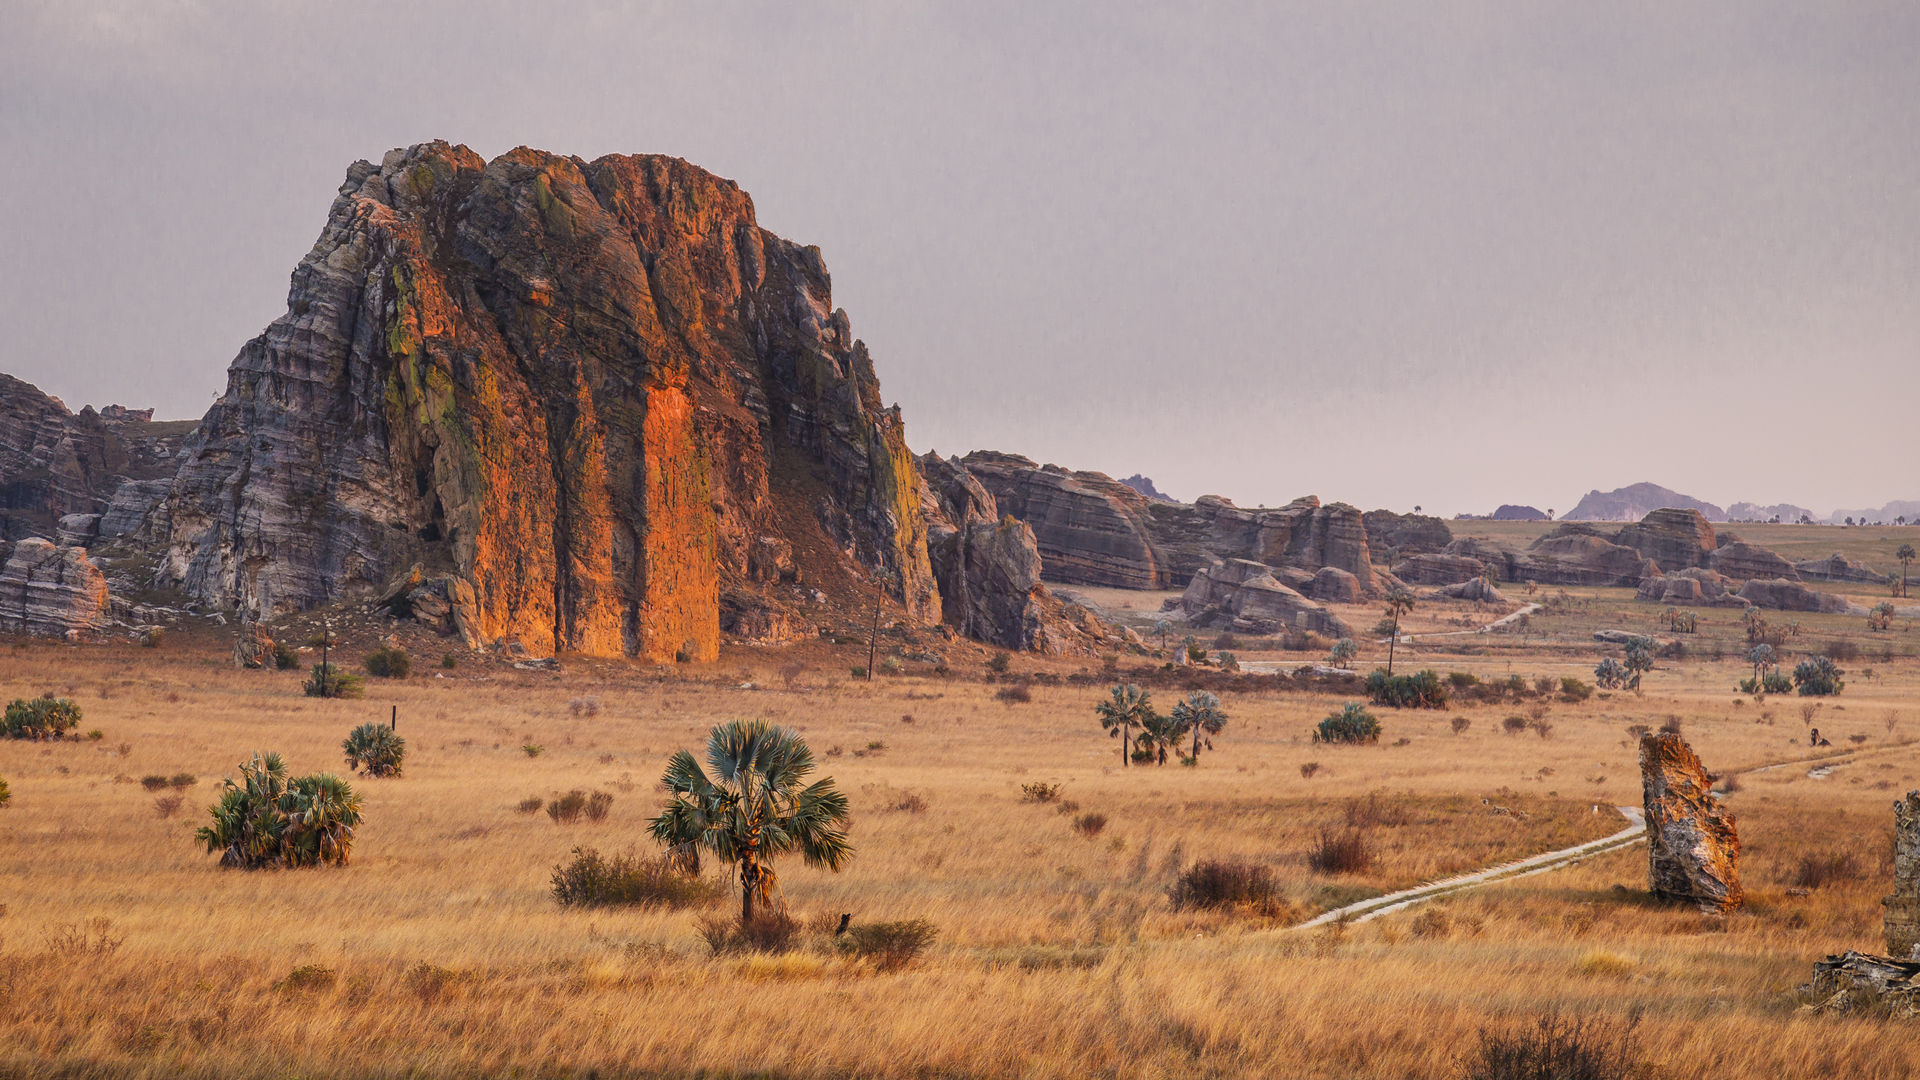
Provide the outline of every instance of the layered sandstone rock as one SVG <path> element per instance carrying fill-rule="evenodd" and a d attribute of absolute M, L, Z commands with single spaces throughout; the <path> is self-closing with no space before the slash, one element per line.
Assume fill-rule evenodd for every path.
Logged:
<path fill-rule="evenodd" d="M 1189 620 L 1201 626 L 1220 626 L 1251 633 L 1270 633 L 1289 629 L 1314 632 L 1334 637 L 1351 637 L 1351 627 L 1318 604 L 1276 580 L 1267 566 L 1252 560 L 1217 560 L 1193 576 L 1181 599 L 1180 608 Z"/>
<path fill-rule="evenodd" d="M 61 546 L 38 536 L 12 543 L 0 542 L 0 632 L 73 638 L 102 632 L 109 622 L 108 589 L 106 579 L 92 563 L 83 547 Z"/>
<path fill-rule="evenodd" d="M 1827 558 L 1804 561 L 1792 564 L 1797 576 L 1803 579 L 1819 581 L 1882 584 L 1886 581 L 1887 575 L 1861 563 L 1855 561 L 1840 553 L 1835 553 Z"/>
<path fill-rule="evenodd" d="M 1614 543 L 1599 536 L 1569 529 L 1541 538 L 1508 561 L 1506 579 L 1557 585 L 1635 587 L 1645 578 L 1658 573 L 1657 565 L 1635 548 Z"/>
<path fill-rule="evenodd" d="M 1335 566 L 1323 566 L 1313 576 L 1306 590 L 1307 595 L 1323 603 L 1358 604 L 1365 599 L 1367 591 L 1354 574 Z"/>
<path fill-rule="evenodd" d="M 1754 579 L 1743 584 L 1736 595 L 1753 606 L 1776 610 L 1804 612 L 1847 613 L 1851 606 L 1844 596 L 1816 591 L 1797 581 Z"/>
<path fill-rule="evenodd" d="M 1884 900 L 1884 929 L 1888 955 L 1907 960 L 1920 960 L 1920 791 L 1911 791 L 1894 805 L 1893 889 Z"/>
<path fill-rule="evenodd" d="M 934 575 L 940 589 L 943 618 L 961 634 L 1015 649 L 1034 649 L 1044 646 L 1042 603 L 1047 594 L 1041 580 L 1042 561 L 1032 529 L 1023 522 L 1000 515 L 995 499 L 959 462 L 930 453 L 918 459 L 924 482 L 925 514 L 929 523 L 928 546 Z"/>
<path fill-rule="evenodd" d="M 1638 522 L 1622 528 L 1613 539 L 1613 543 L 1633 549 L 1668 572 L 1695 567 L 1707 568 L 1718 545 L 1712 526 L 1698 509 L 1665 508 L 1653 510 Z"/>
<path fill-rule="evenodd" d="M 1410 584 L 1429 585 L 1452 585 L 1474 580 L 1489 573 L 1488 564 L 1479 558 L 1466 555 L 1442 552 L 1414 555 L 1393 565 L 1392 574 Z M 1496 572 L 1505 571 L 1506 561 L 1504 554 L 1498 561 Z"/>
<path fill-rule="evenodd" d="M 1097 472 L 1073 472 L 1055 465 L 1041 466 L 1023 456 L 977 450 L 961 460 L 961 465 L 993 497 L 999 510 L 1031 527 L 1047 578 L 1061 583 L 1141 589 L 1169 588 L 1176 578 L 1148 536 L 1147 513 L 1151 500 L 1126 485 Z"/>
<path fill-rule="evenodd" d="M 1385 510 L 1373 510 L 1362 515 L 1369 546 L 1377 552 L 1393 551 L 1401 558 L 1418 555 L 1442 552 L 1454 539 L 1450 529 L 1440 518 L 1429 515 L 1397 513 Z"/>
<path fill-rule="evenodd" d="M 880 582 L 918 619 L 939 618 L 914 469 L 897 409 L 883 408 L 871 359 L 832 300 L 819 250 L 789 243 L 757 226 L 750 198 L 736 186 L 675 158 L 607 156 L 591 162 L 520 148 L 487 163 L 465 148 L 434 142 L 351 167 L 321 237 L 294 274 L 288 310 L 233 360 L 226 393 L 202 421 L 165 507 L 166 579 L 205 601 L 263 615 L 376 594 L 395 575 L 418 563 L 479 642 L 516 642 L 531 652 L 713 658 L 720 635 L 720 593 L 768 591 L 749 571 L 760 536 L 780 536 L 824 589 Z"/>
<path fill-rule="evenodd" d="M 1733 818 L 1713 801 L 1710 781 L 1696 754 L 1678 734 L 1662 732 L 1643 736 L 1639 747 L 1649 848 L 1649 888 L 1656 897 L 1692 903 L 1704 911 L 1727 911 L 1740 905 L 1743 896 L 1737 867 L 1740 845 Z"/>
<path fill-rule="evenodd" d="M 1743 580 L 1758 578 L 1798 580 L 1799 574 L 1788 560 L 1772 551 L 1746 542 L 1721 543 L 1708 557 L 1707 568 L 1729 578 Z"/>
<path fill-rule="evenodd" d="M 130 410 L 114 405 L 98 413 L 89 406 L 76 415 L 58 400 L 23 381 L 0 373 L 0 540 L 55 535 L 62 517 L 100 513 L 125 480 L 168 477 L 175 466 L 173 459 L 190 424 L 152 424 L 150 410 Z"/>
<path fill-rule="evenodd" d="M 1498 604 L 1507 604 L 1507 599 L 1486 577 L 1477 577 L 1467 581 L 1445 586 L 1436 590 L 1433 595 L 1437 598 L 1481 603 Z"/>

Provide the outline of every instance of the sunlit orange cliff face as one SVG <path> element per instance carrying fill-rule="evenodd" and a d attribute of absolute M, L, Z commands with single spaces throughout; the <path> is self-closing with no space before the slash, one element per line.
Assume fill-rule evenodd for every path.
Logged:
<path fill-rule="evenodd" d="M 724 630 L 777 626 L 819 586 L 883 586 L 916 618 L 939 619 L 916 473 L 897 410 L 883 409 L 871 360 L 832 301 L 821 255 L 758 228 L 750 198 L 733 184 L 672 157 L 607 157 L 591 162 L 520 148 L 487 163 L 463 147 L 431 142 L 351 167 L 319 240 L 294 273 L 288 310 L 233 360 L 227 389 L 191 440 L 168 506 L 164 578 L 206 600 L 262 615 L 385 593 L 399 576 L 436 581 L 455 599 L 458 630 L 474 644 L 517 642 L 533 653 L 713 659 Z"/>

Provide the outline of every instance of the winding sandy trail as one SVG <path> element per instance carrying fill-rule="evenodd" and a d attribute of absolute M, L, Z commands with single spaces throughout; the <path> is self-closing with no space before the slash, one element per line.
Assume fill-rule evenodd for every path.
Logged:
<path fill-rule="evenodd" d="M 1615 808 L 1628 822 L 1627 827 L 1610 836 L 1513 862 L 1372 898 L 1328 911 L 1288 929 L 1307 929 L 1335 922 L 1362 922 L 1418 904 L 1497 882 L 1512 880 L 1560 868 L 1628 846 L 1640 840 L 1646 832 L 1643 812 L 1640 808 L 1621 806 Z"/>

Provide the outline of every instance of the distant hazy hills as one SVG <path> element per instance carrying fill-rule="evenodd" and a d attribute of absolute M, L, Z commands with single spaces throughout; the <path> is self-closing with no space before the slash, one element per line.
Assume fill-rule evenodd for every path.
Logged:
<path fill-rule="evenodd" d="M 1784 503 L 1767 505 L 1739 501 L 1724 509 L 1716 505 L 1655 484 L 1643 482 L 1619 488 L 1609 492 L 1591 491 L 1570 511 L 1560 516 L 1562 520 L 1613 521 L 1637 521 L 1653 510 L 1664 508 L 1695 509 L 1712 522 L 1777 520 L 1794 523 L 1804 517 L 1817 521 L 1840 523 L 1850 518 L 1857 522 L 1892 522 L 1903 517 L 1910 521 L 1920 520 L 1920 500 L 1896 500 L 1879 508 L 1841 509 L 1823 517 L 1802 506 Z"/>

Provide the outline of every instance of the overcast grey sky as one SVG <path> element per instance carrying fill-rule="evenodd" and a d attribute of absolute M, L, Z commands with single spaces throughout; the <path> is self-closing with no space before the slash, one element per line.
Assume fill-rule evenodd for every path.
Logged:
<path fill-rule="evenodd" d="M 431 137 L 465 143 L 489 158 L 522 143 L 564 153 L 655 152 L 679 155 L 742 184 L 770 230 L 823 248 L 840 304 L 874 352 L 886 398 L 902 403 L 915 450 L 1003 449 L 1119 476 L 1143 470 L 1181 499 L 1216 492 L 1248 505 L 1311 492 L 1368 506 L 1483 512 L 1506 500 L 1567 509 L 1584 491 L 1649 479 L 1716 502 L 1789 500 L 1818 510 L 1920 496 L 1914 414 L 1920 363 L 1920 4 L 1888 3 L 1114 3 L 795 4 L 0 0 L 0 367 L 78 405 L 116 401 L 196 417 L 219 390 L 237 348 L 283 311 L 289 272 L 312 243 L 350 162 Z"/>

